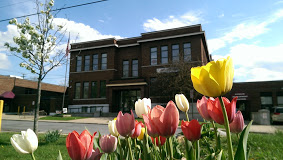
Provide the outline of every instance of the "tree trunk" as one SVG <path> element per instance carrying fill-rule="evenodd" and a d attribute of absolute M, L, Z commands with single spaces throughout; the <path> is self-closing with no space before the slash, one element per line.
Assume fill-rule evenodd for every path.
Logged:
<path fill-rule="evenodd" d="M 39 110 L 40 106 L 41 92 L 41 87 L 42 75 L 40 74 L 38 78 L 37 94 L 36 105 L 35 104 L 34 115 L 34 127 L 33 129 L 37 136 L 38 132 L 38 126 Z"/>

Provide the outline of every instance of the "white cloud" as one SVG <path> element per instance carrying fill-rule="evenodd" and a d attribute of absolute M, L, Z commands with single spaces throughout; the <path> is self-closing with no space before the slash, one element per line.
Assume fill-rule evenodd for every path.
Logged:
<path fill-rule="evenodd" d="M 7 55 L 3 53 L 0 53 L 0 69 L 9 69 L 11 66 L 11 64 L 9 60 L 8 59 Z"/>
<path fill-rule="evenodd" d="M 67 29 L 67 32 L 70 32 L 71 38 L 72 39 L 71 42 L 75 42 L 74 41 L 78 42 L 95 40 L 109 38 L 114 37 L 118 39 L 121 38 L 120 36 L 108 35 L 101 34 L 100 32 L 93 28 L 92 28 L 88 25 L 86 25 L 82 23 L 78 23 L 74 21 L 70 21 L 66 19 L 62 18 L 55 18 L 54 20 L 54 24 L 58 25 L 62 25 L 66 27 L 63 28 Z"/>
<path fill-rule="evenodd" d="M 19 34 L 17 30 L 17 27 L 14 25 L 7 25 L 7 31 L 1 32 L 0 30 L 0 51 L 5 51 L 7 50 L 5 46 L 4 48 L 4 45 L 6 42 L 11 43 L 13 44 L 14 42 L 13 41 L 13 37 L 15 36 L 19 36 Z"/>
<path fill-rule="evenodd" d="M 283 17 L 283 10 L 279 10 L 272 15 L 273 16 L 268 17 L 265 21 L 261 22 L 252 21 L 244 23 L 239 24 L 234 27 L 230 32 L 224 33 L 225 34 L 221 37 L 208 40 L 208 45 L 210 53 L 211 53 L 217 50 L 226 46 L 228 44 L 226 43 L 231 43 L 237 41 L 245 39 L 251 39 L 257 36 L 268 32 L 269 30 L 268 25 L 269 25 L 279 20 Z"/>
<path fill-rule="evenodd" d="M 235 69 L 235 81 L 237 82 L 241 82 L 244 80 L 245 82 L 258 81 L 265 81 L 282 80 L 283 78 L 283 72 L 279 72 L 277 71 L 271 70 L 264 68 L 254 68 L 240 67 L 242 68 Z"/>
<path fill-rule="evenodd" d="M 148 32 L 150 31 L 154 31 L 167 29 L 180 27 L 190 25 L 197 24 L 203 21 L 201 17 L 201 12 L 189 12 L 179 16 L 175 16 L 171 15 L 166 19 L 160 20 L 157 18 L 148 19 L 143 25 L 144 30 Z"/>
<path fill-rule="evenodd" d="M 224 17 L 224 13 L 223 13 L 219 15 L 218 18 L 223 18 Z"/>

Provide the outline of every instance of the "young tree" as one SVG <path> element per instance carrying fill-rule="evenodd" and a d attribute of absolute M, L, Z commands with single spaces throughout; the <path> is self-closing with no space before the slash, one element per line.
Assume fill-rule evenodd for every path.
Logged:
<path fill-rule="evenodd" d="M 23 23 L 19 23 L 15 18 L 8 23 L 16 25 L 19 33 L 19 36 L 13 38 L 14 44 L 5 43 L 5 46 L 10 50 L 12 55 L 18 57 L 23 61 L 20 64 L 20 66 L 25 68 L 38 76 L 37 94 L 37 98 L 35 107 L 34 112 L 34 131 L 37 135 L 38 131 L 38 121 L 40 104 L 41 92 L 41 82 L 50 71 L 56 67 L 66 62 L 67 58 L 63 49 L 59 50 L 58 46 L 63 38 L 65 31 L 62 31 L 63 26 L 57 25 L 53 23 L 54 18 L 52 14 L 52 8 L 54 4 L 54 0 L 45 1 L 45 3 L 41 3 L 37 0 L 36 2 L 37 16 L 37 22 L 32 24 L 27 16 Z"/>

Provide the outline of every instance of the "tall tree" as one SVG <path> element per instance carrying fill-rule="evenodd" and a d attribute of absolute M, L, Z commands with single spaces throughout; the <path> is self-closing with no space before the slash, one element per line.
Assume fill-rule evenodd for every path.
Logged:
<path fill-rule="evenodd" d="M 20 64 L 20 66 L 25 68 L 38 76 L 37 94 L 36 103 L 34 111 L 34 132 L 38 134 L 38 121 L 40 104 L 41 94 L 41 82 L 50 71 L 61 64 L 66 62 L 65 53 L 63 49 L 59 50 L 58 46 L 64 37 L 65 31 L 62 30 L 63 26 L 61 25 L 55 25 L 53 22 L 54 18 L 52 14 L 52 8 L 54 4 L 54 0 L 46 1 L 42 3 L 36 0 L 37 17 L 37 21 L 35 23 L 31 23 L 28 17 L 25 19 L 23 23 L 19 23 L 15 18 L 8 23 L 16 25 L 20 36 L 13 37 L 14 44 L 5 43 L 5 46 L 10 50 L 12 55 L 17 57 L 23 61 Z M 58 12 L 53 15 L 56 16 Z"/>

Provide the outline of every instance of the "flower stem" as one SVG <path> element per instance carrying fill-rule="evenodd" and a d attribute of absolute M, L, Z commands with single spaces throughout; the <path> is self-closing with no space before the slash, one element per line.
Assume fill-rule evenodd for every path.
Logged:
<path fill-rule="evenodd" d="M 185 112 L 187 120 L 189 123 L 189 120 L 188 111 Z"/>
<path fill-rule="evenodd" d="M 169 139 L 168 137 L 166 141 L 168 149 L 169 150 L 170 160 L 173 160 L 173 147 L 172 149 L 173 145 L 172 147 L 172 141 L 170 136 Z"/>
<path fill-rule="evenodd" d="M 234 160 L 233 153 L 233 151 L 232 144 L 230 131 L 228 118 L 225 106 L 224 107 L 224 103 L 222 97 L 222 96 L 217 97 L 219 98 L 222 109 L 223 114 L 224 118 L 224 124 L 226 131 L 227 136 L 227 140 L 228 154 L 229 160 Z"/>
<path fill-rule="evenodd" d="M 123 158 L 123 152 L 120 140 L 119 136 L 118 139 L 118 144 L 120 151 L 120 159 L 122 160 Z"/>
<path fill-rule="evenodd" d="M 35 160 L 35 158 L 33 152 L 31 154 L 32 159 Z"/>
<path fill-rule="evenodd" d="M 127 142 L 129 151 L 130 159 L 131 160 L 133 160 L 133 157 L 130 143 L 129 138 L 125 138 Z"/>
<path fill-rule="evenodd" d="M 216 152 L 217 152 L 219 148 L 220 151 L 220 143 L 218 138 L 218 134 L 216 125 L 215 125 L 214 121 L 211 121 L 212 125 L 214 129 L 215 134 L 216 148 Z"/>
<path fill-rule="evenodd" d="M 147 129 L 146 125 L 145 127 L 145 131 L 143 139 L 143 156 L 144 160 L 148 159 L 147 158 L 148 152 L 148 147 L 147 149 L 148 144 Z"/>
<path fill-rule="evenodd" d="M 200 159 L 200 153 L 199 140 L 198 140 L 194 142 L 193 141 L 195 154 L 195 159 L 198 160 Z"/>

